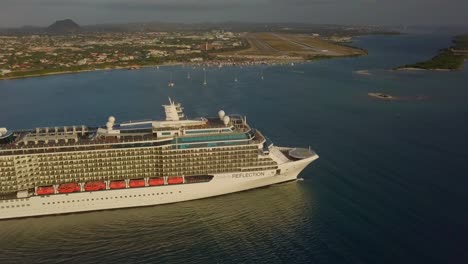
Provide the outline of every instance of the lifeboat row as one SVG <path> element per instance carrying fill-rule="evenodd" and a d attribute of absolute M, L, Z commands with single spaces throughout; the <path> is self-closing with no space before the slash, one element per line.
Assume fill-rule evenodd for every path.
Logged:
<path fill-rule="evenodd" d="M 59 185 L 58 189 L 58 193 L 67 193 L 80 192 L 81 189 L 79 184 L 75 183 L 68 183 Z M 84 191 L 95 191 L 106 190 L 106 183 L 102 181 L 93 181 L 85 183 L 84 187 Z M 37 195 L 49 195 L 55 193 L 54 186 L 42 186 L 37 188 Z M 109 189 L 126 189 L 126 184 L 124 180 L 119 180 L 117 181 L 110 181 L 109 185 Z M 134 188 L 145 187 L 145 179 L 133 179 L 129 181 L 129 187 Z M 149 186 L 159 186 L 164 185 L 164 179 L 161 177 L 154 178 L 149 178 L 148 182 Z M 180 176 L 176 177 L 169 177 L 166 182 L 170 185 L 179 184 L 183 184 L 184 182 L 183 177 Z"/>

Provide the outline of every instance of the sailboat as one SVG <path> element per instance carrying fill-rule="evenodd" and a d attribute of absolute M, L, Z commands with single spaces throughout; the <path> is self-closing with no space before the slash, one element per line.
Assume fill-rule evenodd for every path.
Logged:
<path fill-rule="evenodd" d="M 188 78 L 190 81 L 191 77 L 190 72 L 188 72 L 187 76 L 187 80 Z"/>
<path fill-rule="evenodd" d="M 168 83 L 168 87 L 174 87 L 175 85 L 175 84 L 172 79 L 172 71 L 170 74 L 170 82 Z"/>
<path fill-rule="evenodd" d="M 263 69 L 261 69 L 261 80 L 264 80 Z"/>
<path fill-rule="evenodd" d="M 204 68 L 204 80 L 203 85 L 207 86 L 205 85 L 207 85 L 206 75 L 206 71 Z"/>

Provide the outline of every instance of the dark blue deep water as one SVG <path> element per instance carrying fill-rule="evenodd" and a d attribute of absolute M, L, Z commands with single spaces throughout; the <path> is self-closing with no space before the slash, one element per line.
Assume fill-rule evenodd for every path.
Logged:
<path fill-rule="evenodd" d="M 370 50 L 367 57 L 327 60 L 292 66 L 263 66 L 264 80 L 260 79 L 260 67 L 207 69 L 208 86 L 202 86 L 203 73 L 201 68 L 175 67 L 148 68 L 135 71 L 117 70 L 16 80 L 0 81 L 0 126 L 15 129 L 62 125 L 104 125 L 108 116 L 115 115 L 118 120 L 163 118 L 161 104 L 166 103 L 169 96 L 183 103 L 189 117 L 215 115 L 219 109 L 246 115 L 250 124 L 259 129 L 278 145 L 312 147 L 321 157 L 300 174 L 301 181 L 208 199 L 154 207 L 4 221 L 0 221 L 0 263 L 281 263 L 468 263 L 468 69 L 457 72 L 400 72 L 388 71 L 393 67 L 429 58 L 450 43 L 450 36 L 416 35 L 372 36 L 358 38 L 353 44 Z M 401 97 L 398 101 L 381 101 L 367 97 L 368 92 L 384 92 Z M 177 85 L 173 88 L 166 87 L 171 71 Z M 370 75 L 356 74 L 357 70 L 369 70 Z M 185 79 L 189 70 L 192 80 Z M 236 75 L 240 82 L 233 82 Z"/>

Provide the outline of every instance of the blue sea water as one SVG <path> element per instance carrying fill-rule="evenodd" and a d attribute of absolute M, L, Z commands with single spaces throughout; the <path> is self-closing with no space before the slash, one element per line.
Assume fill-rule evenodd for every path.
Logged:
<path fill-rule="evenodd" d="M 365 36 L 355 40 L 354 45 L 370 50 L 369 56 L 318 61 L 306 64 L 274 66 L 207 68 L 208 85 L 203 87 L 203 72 L 201 68 L 175 67 L 148 68 L 132 71 L 123 70 L 105 71 L 16 80 L 0 81 L 0 126 L 15 129 L 62 125 L 104 125 L 109 115 L 115 115 L 118 121 L 126 120 L 163 117 L 161 104 L 166 103 L 169 97 L 182 102 L 189 117 L 216 115 L 218 110 L 246 115 L 249 123 L 259 129 L 277 145 L 312 147 L 321 157 L 299 176 L 304 180 L 225 196 L 162 206 L 13 220 L 0 221 L 0 263 L 323 263 L 468 263 L 468 68 L 455 72 L 406 72 L 388 71 L 394 67 L 430 58 L 440 49 L 450 45 L 450 36 L 430 35 L 402 35 L 398 36 Z M 383 101 L 368 97 L 368 92 L 383 92 L 400 97 L 395 101 Z M 176 85 L 172 88 L 167 87 L 171 71 Z M 371 75 L 355 73 L 360 70 L 368 70 Z M 190 71 L 192 79 L 185 78 Z M 264 80 L 259 79 L 263 70 Z"/>

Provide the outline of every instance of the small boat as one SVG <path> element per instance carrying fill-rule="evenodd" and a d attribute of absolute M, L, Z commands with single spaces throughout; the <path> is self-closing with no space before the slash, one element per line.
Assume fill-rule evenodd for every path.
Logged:
<path fill-rule="evenodd" d="M 164 179 L 161 177 L 157 177 L 159 178 L 150 178 L 149 181 L 149 185 L 152 186 L 157 186 L 164 185 Z"/>
<path fill-rule="evenodd" d="M 182 184 L 183 182 L 183 177 L 178 176 L 176 177 L 169 177 L 167 180 L 167 181 L 169 185 L 176 184 Z"/>
<path fill-rule="evenodd" d="M 52 187 L 54 186 L 42 186 L 37 188 L 37 194 L 40 195 L 45 195 L 54 194 L 55 192 L 54 188 Z"/>
<path fill-rule="evenodd" d="M 145 187 L 145 180 L 143 179 L 133 179 L 129 181 L 129 186 L 130 188 Z"/>
<path fill-rule="evenodd" d="M 85 191 L 94 191 L 105 190 L 106 188 L 106 184 L 104 182 L 98 181 L 94 181 L 96 182 L 87 182 L 84 187 Z"/>
<path fill-rule="evenodd" d="M 109 188 L 112 189 L 122 189 L 126 188 L 126 184 L 125 181 L 121 180 L 119 181 L 111 181 L 109 185 Z"/>
<path fill-rule="evenodd" d="M 68 193 L 79 192 L 81 189 L 79 185 L 80 184 L 74 183 L 68 183 L 66 184 L 61 184 L 58 188 L 58 192 L 61 193 Z"/>

